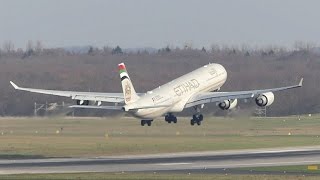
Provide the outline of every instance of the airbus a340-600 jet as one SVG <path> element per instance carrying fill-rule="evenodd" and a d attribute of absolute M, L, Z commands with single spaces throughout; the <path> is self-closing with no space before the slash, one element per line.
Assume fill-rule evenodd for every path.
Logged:
<path fill-rule="evenodd" d="M 118 65 L 121 81 L 123 93 L 110 93 L 88 92 L 65 91 L 25 88 L 20 87 L 10 81 L 14 88 L 18 90 L 27 91 L 37 93 L 69 97 L 75 100 L 77 105 L 69 106 L 72 108 L 85 108 L 98 109 L 121 110 L 128 113 L 137 118 L 141 119 L 141 126 L 147 125 L 151 126 L 152 120 L 165 114 L 165 120 L 169 123 L 177 123 L 177 118 L 174 113 L 180 112 L 187 108 L 194 108 L 194 113 L 190 123 L 193 125 L 200 125 L 204 118 L 200 111 L 204 104 L 211 103 L 216 103 L 223 110 L 227 110 L 236 107 L 238 99 L 243 99 L 254 98 L 257 105 L 262 107 L 271 105 L 274 101 L 274 92 L 297 88 L 302 86 L 303 77 L 297 85 L 276 88 L 257 90 L 226 92 L 219 92 L 220 88 L 225 82 L 227 78 L 227 71 L 222 65 L 213 63 L 206 65 L 195 70 L 146 93 L 136 93 L 130 78 L 128 74 L 124 62 Z M 115 103 L 115 106 L 104 105 L 102 102 Z"/>

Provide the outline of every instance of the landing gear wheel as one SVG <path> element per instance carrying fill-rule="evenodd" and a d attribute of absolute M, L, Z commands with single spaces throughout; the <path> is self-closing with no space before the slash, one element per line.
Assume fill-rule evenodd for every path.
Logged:
<path fill-rule="evenodd" d="M 173 122 L 176 123 L 177 123 L 177 119 L 178 118 L 174 117 Z"/>
<path fill-rule="evenodd" d="M 191 123 L 192 127 L 195 123 L 199 126 L 201 125 L 201 121 L 203 121 L 203 115 L 201 114 L 196 114 L 194 115 L 193 116 L 193 117 L 191 121 Z"/>
<path fill-rule="evenodd" d="M 197 125 L 200 126 L 201 125 L 201 121 L 197 121 Z"/>
<path fill-rule="evenodd" d="M 169 122 L 169 116 L 167 114 L 165 117 L 165 120 L 168 124 Z"/>
<path fill-rule="evenodd" d="M 168 113 L 165 117 L 165 121 L 170 124 L 171 123 L 177 123 L 177 117 L 172 114 L 173 113 Z"/>
<path fill-rule="evenodd" d="M 190 121 L 190 123 L 193 127 L 195 123 L 193 119 Z"/>
<path fill-rule="evenodd" d="M 145 120 L 141 120 L 141 126 L 144 126 L 145 124 Z"/>
<path fill-rule="evenodd" d="M 141 120 L 141 126 L 145 126 L 147 124 L 149 126 L 153 125 L 152 124 L 152 121 L 154 120 Z"/>
<path fill-rule="evenodd" d="M 203 119 L 203 115 L 201 113 L 198 118 L 201 122 Z"/>

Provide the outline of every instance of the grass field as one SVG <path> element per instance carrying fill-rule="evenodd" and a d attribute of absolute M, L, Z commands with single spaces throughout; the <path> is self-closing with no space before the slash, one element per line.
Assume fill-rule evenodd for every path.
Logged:
<path fill-rule="evenodd" d="M 319 175 L 320 173 L 320 165 L 294 165 L 290 166 L 275 166 L 263 167 L 237 168 L 236 170 L 244 171 L 248 171 L 248 173 L 257 172 L 264 172 L 268 173 L 277 172 L 294 173 L 305 174 L 310 174 Z M 308 169 L 308 166 L 315 166 L 318 168 L 316 169 Z"/>
<path fill-rule="evenodd" d="M 69 180 L 73 179 L 78 180 L 82 180 L 80 179 L 87 180 L 109 179 L 118 180 L 147 180 L 151 179 L 160 180 L 191 180 L 195 179 L 200 180 L 229 180 L 233 179 L 240 180 L 270 180 L 268 179 L 277 180 L 302 180 L 300 179 L 307 180 L 317 180 L 320 178 L 317 176 L 289 175 L 234 175 L 222 174 L 224 175 L 218 174 L 213 175 L 207 174 L 153 174 L 143 173 L 145 174 L 137 173 L 122 174 L 108 173 L 84 173 L 80 174 L 46 174 L 30 175 L 26 174 L 18 175 L 6 175 L 0 176 L 0 179 L 13 180 L 19 179 L 20 180 L 27 180 L 31 179 L 36 180 L 54 180 L 58 179 L 63 180 Z"/>
<path fill-rule="evenodd" d="M 231 149 L 237 149 L 306 146 L 320 145 L 320 116 L 314 117 L 302 117 L 300 121 L 297 117 L 275 118 L 220 118 L 214 117 L 206 119 L 201 126 L 190 126 L 190 121 L 186 118 L 181 118 L 177 124 L 168 124 L 162 120 L 155 120 L 151 127 L 141 127 L 139 120 L 132 118 L 113 117 L 105 118 L 64 118 L 60 117 L 44 118 L 0 118 L 0 158 L 35 157 L 75 157 L 112 155 L 178 152 L 193 151 L 207 151 Z"/>

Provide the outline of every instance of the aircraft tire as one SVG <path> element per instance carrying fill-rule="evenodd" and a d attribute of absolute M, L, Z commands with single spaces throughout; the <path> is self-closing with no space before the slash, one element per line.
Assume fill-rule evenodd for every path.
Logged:
<path fill-rule="evenodd" d="M 198 118 L 200 122 L 201 121 L 203 120 L 203 115 L 201 113 Z"/>
<path fill-rule="evenodd" d="M 167 114 L 165 117 L 165 121 L 168 122 L 169 122 L 169 119 Z"/>
<path fill-rule="evenodd" d="M 141 126 L 144 126 L 146 122 L 144 121 L 146 120 L 141 120 Z"/>
<path fill-rule="evenodd" d="M 199 119 L 197 122 L 198 127 L 199 126 L 201 125 L 201 121 Z"/>
<path fill-rule="evenodd" d="M 174 117 L 173 122 L 176 123 L 177 123 L 177 119 L 178 118 Z"/>
<path fill-rule="evenodd" d="M 193 127 L 195 123 L 195 122 L 192 118 L 191 120 L 190 123 Z"/>

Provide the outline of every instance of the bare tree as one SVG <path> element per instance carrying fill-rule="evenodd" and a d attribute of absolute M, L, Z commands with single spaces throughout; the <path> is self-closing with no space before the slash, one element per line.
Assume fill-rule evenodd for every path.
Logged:
<path fill-rule="evenodd" d="M 9 53 L 13 51 L 14 51 L 14 45 L 12 41 L 5 41 L 3 45 L 3 50 L 8 53 Z"/>
<path fill-rule="evenodd" d="M 310 42 L 296 41 L 294 44 L 294 49 L 300 51 L 308 51 L 315 47 L 317 45 L 314 43 Z"/>
<path fill-rule="evenodd" d="M 33 41 L 32 40 L 28 40 L 27 44 L 26 45 L 26 51 L 28 52 L 29 51 L 33 51 L 34 49 Z"/>
<path fill-rule="evenodd" d="M 42 52 L 43 48 L 43 43 L 42 42 L 38 40 L 36 43 L 35 50 L 37 54 L 38 52 L 38 54 Z"/>
<path fill-rule="evenodd" d="M 241 45 L 241 52 L 245 53 L 249 52 L 250 48 L 250 46 L 248 44 L 244 43 L 242 44 Z"/>
<path fill-rule="evenodd" d="M 29 57 L 33 55 L 34 55 L 34 46 L 32 40 L 29 40 L 27 43 L 26 48 L 26 52 L 24 56 L 22 57 L 24 58 Z"/>
<path fill-rule="evenodd" d="M 193 43 L 191 42 L 185 42 L 184 46 L 184 50 L 189 50 L 193 48 Z"/>
<path fill-rule="evenodd" d="M 221 50 L 219 45 L 217 44 L 212 44 L 211 47 L 211 52 L 213 53 L 220 52 L 220 50 Z"/>
<path fill-rule="evenodd" d="M 112 48 L 108 47 L 109 46 L 104 46 L 103 49 L 103 54 L 111 54 L 112 52 Z"/>
<path fill-rule="evenodd" d="M 24 54 L 24 52 L 22 48 L 18 48 L 16 51 L 16 54 L 20 56 Z"/>

